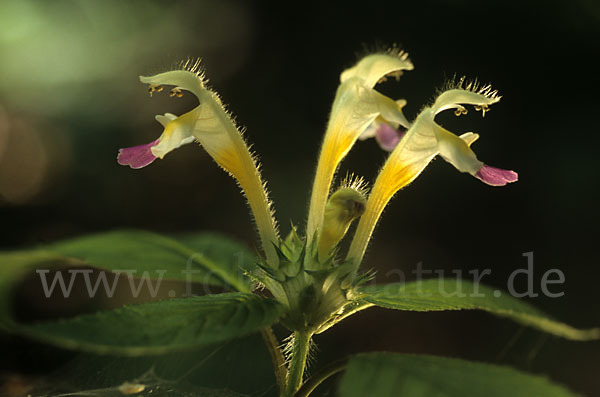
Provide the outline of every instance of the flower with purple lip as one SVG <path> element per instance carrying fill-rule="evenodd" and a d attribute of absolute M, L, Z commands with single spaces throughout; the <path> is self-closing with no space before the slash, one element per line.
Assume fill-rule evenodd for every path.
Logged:
<path fill-rule="evenodd" d="M 463 89 L 464 77 L 454 89 L 443 92 L 438 98 L 432 107 L 424 109 L 420 115 L 427 113 L 431 130 L 436 137 L 438 154 L 445 160 L 455 166 L 459 171 L 469 173 L 490 186 L 502 186 L 518 180 L 518 174 L 514 171 L 502 169 L 490 166 L 478 160 L 474 153 L 470 148 L 471 144 L 478 139 L 479 135 L 474 133 L 466 133 L 458 137 L 437 124 L 434 120 L 434 116 L 445 110 L 455 109 L 455 115 L 465 114 L 468 110 L 460 103 L 474 105 L 477 111 L 481 111 L 483 116 L 489 110 L 489 106 L 497 102 L 501 98 L 490 86 L 478 87 L 477 82 L 469 83 Z M 408 131 L 400 125 L 378 118 L 362 133 L 359 139 L 364 140 L 370 138 L 374 138 L 382 149 L 392 153 Z"/>
<path fill-rule="evenodd" d="M 277 260 L 274 244 L 279 240 L 277 228 L 271 209 L 271 205 L 255 160 L 240 132 L 221 102 L 217 94 L 208 88 L 199 61 L 188 61 L 179 69 L 147 77 L 140 76 L 140 81 L 149 85 L 149 92 L 162 91 L 162 85 L 175 86 L 171 91 L 171 97 L 181 97 L 184 91 L 190 92 L 197 98 L 199 103 L 195 108 L 180 116 L 168 113 L 155 116 L 156 120 L 163 126 L 163 131 L 159 138 L 147 144 L 121 149 L 118 154 L 118 163 L 136 169 L 149 165 L 157 158 L 162 158 L 170 152 L 184 145 L 197 141 L 221 167 L 237 180 L 247 198 L 259 231 L 265 254 L 275 264 Z"/>
<path fill-rule="evenodd" d="M 465 83 L 463 77 L 459 82 L 442 92 L 431 106 L 425 107 L 405 132 L 393 124 L 384 120 L 376 120 L 363 135 L 363 139 L 374 137 L 383 149 L 391 152 L 386 162 L 377 177 L 366 204 L 364 213 L 360 220 L 346 259 L 358 264 L 361 262 L 373 231 L 386 205 L 396 192 L 414 180 L 438 154 L 462 173 L 468 173 L 491 186 L 502 186 L 518 180 L 517 172 L 489 166 L 478 159 L 470 147 L 480 136 L 470 131 L 458 136 L 436 123 L 435 116 L 445 110 L 454 109 L 456 115 L 465 114 L 467 110 L 464 105 L 471 105 L 484 116 L 490 106 L 498 102 L 501 97 L 490 85 L 480 86 L 477 82 Z"/>
<path fill-rule="evenodd" d="M 193 142 L 195 139 L 193 126 L 198 113 L 197 108 L 179 117 L 169 113 L 155 116 L 155 118 L 164 128 L 163 134 L 157 139 L 147 144 L 126 148 L 119 149 L 117 160 L 120 165 L 127 165 L 134 169 L 142 168 L 152 163 L 157 158 L 162 158 L 169 152 L 186 144 Z"/>

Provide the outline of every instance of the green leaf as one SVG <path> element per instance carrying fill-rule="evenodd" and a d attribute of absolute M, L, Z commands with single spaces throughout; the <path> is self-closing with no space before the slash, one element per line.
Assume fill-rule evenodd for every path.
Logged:
<path fill-rule="evenodd" d="M 408 396 L 413 397 L 507 397 L 529 397 L 533 396 L 556 397 L 572 397 L 576 395 L 561 386 L 552 383 L 543 377 L 523 373 L 511 368 L 500 366 L 432 356 L 385 353 L 370 353 L 359 355 L 351 359 L 340 385 L 340 397 L 361 397 L 365 396 L 382 397 Z"/>
<path fill-rule="evenodd" d="M 34 269 L 49 269 L 81 265 L 83 265 L 75 260 L 70 260 L 56 254 L 42 251 L 17 251 L 6 253 L 0 253 L 0 327 L 6 327 L 13 322 L 11 306 L 13 289 L 23 277 Z"/>
<path fill-rule="evenodd" d="M 189 374 L 186 380 L 196 385 L 214 389 L 227 389 L 246 394 L 265 397 L 277 395 L 277 388 L 271 358 L 261 335 L 257 333 L 250 336 L 235 340 L 229 341 L 213 355 L 209 356 L 199 367 L 197 354 L 195 360 L 191 359 L 183 369 L 197 368 Z"/>
<path fill-rule="evenodd" d="M 470 282 L 453 279 L 439 279 L 435 278 L 416 282 L 369 286 L 359 289 L 364 295 L 363 300 L 377 306 L 393 309 L 412 311 L 470 310 L 472 309 L 483 310 L 499 316 L 507 317 L 522 324 L 534 327 L 546 332 L 569 339 L 582 341 L 600 339 L 600 329 L 579 330 L 553 319 L 526 302 L 512 297 L 507 292 L 503 293 L 481 285 L 476 285 Z"/>
<path fill-rule="evenodd" d="M 253 255 L 242 245 L 219 235 L 207 233 L 188 235 L 175 239 L 145 231 L 133 230 L 121 230 L 92 235 L 60 242 L 43 247 L 47 250 L 71 257 L 78 258 L 95 267 L 110 270 L 134 270 L 141 273 L 148 272 L 149 278 L 157 278 L 162 273 L 163 279 L 199 282 L 219 286 L 230 286 L 241 292 L 249 292 L 251 281 L 242 274 L 241 266 L 253 261 Z"/>
<path fill-rule="evenodd" d="M 246 335 L 272 324 L 278 320 L 284 308 L 273 299 L 266 299 L 254 294 L 240 293 L 227 293 L 124 306 L 120 308 L 57 321 L 18 326 L 12 331 L 21 334 L 66 348 L 99 353 L 107 353 L 134 356 L 148 354 L 158 354 L 216 343 Z"/>
<path fill-rule="evenodd" d="M 244 337 L 200 348 L 160 355 L 128 357 L 96 354 L 80 352 L 65 364 L 64 354 L 52 354 L 56 349 L 44 349 L 44 368 L 55 368 L 44 376 L 45 382 L 36 382 L 36 387 L 28 392 L 34 396 L 54 396 L 62 395 L 78 396 L 113 397 L 124 396 L 117 388 L 125 383 L 134 384 L 143 384 L 145 388 L 144 393 L 134 395 L 153 397 L 197 396 L 208 397 L 216 396 L 227 397 L 257 396 L 268 397 L 275 397 L 277 391 L 271 359 L 260 334 L 256 333 Z M 23 357 L 23 365 L 39 365 L 35 357 Z"/>

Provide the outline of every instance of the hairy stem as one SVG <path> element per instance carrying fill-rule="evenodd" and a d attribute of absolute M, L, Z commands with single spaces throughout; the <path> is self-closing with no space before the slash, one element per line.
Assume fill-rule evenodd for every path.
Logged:
<path fill-rule="evenodd" d="M 288 397 L 293 397 L 300 387 L 302 383 L 305 368 L 309 351 L 312 333 L 296 331 L 293 336 L 293 342 L 287 380 L 286 388 L 283 396 Z"/>
<path fill-rule="evenodd" d="M 272 362 L 279 392 L 281 395 L 285 390 L 287 375 L 288 375 L 284 357 L 279 345 L 279 343 L 271 328 L 262 328 L 261 333 L 270 355 Z"/>
<path fill-rule="evenodd" d="M 348 357 L 340 360 L 335 361 L 327 365 L 303 384 L 294 397 L 307 397 L 324 381 L 330 377 L 346 369 L 348 362 Z"/>

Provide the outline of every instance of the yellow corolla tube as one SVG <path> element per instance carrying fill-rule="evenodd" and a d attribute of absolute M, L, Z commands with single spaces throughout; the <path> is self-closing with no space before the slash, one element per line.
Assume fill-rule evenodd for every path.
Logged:
<path fill-rule="evenodd" d="M 385 53 L 378 53 L 367 56 L 362 59 L 354 66 L 344 71 L 341 75 L 341 82 L 338 88 L 321 148 L 311 195 L 306 235 L 309 245 L 322 228 L 325 213 L 325 209 L 334 175 L 341 161 L 350 150 L 358 138 L 373 122 L 377 117 L 408 128 L 408 122 L 401 111 L 405 101 L 395 101 L 377 92 L 374 87 L 379 81 L 389 76 L 397 77 L 405 70 L 412 70 L 413 66 L 405 52 L 395 50 L 391 50 Z"/>
<path fill-rule="evenodd" d="M 346 259 L 355 264 L 355 269 L 360 265 L 374 229 L 385 207 L 396 192 L 414 180 L 437 154 L 461 172 L 469 173 L 485 183 L 494 186 L 501 186 L 517 180 L 517 174 L 512 171 L 491 167 L 478 160 L 470 146 L 479 136 L 471 131 L 458 137 L 435 122 L 435 115 L 447 109 L 455 109 L 455 115 L 465 114 L 468 110 L 462 105 L 472 105 L 484 115 L 489 106 L 499 101 L 500 97 L 488 86 L 480 87 L 475 83 L 465 84 L 462 78 L 458 84 L 440 94 L 432 106 L 425 108 L 395 146 L 378 175 L 365 206 L 365 211 L 361 217 Z"/>
<path fill-rule="evenodd" d="M 172 96 L 181 96 L 182 90 L 191 92 L 199 99 L 199 106 L 179 117 L 170 114 L 160 115 L 155 118 L 163 125 L 164 131 L 160 138 L 148 144 L 131 148 L 121 149 L 118 159 L 120 164 L 128 165 L 134 168 L 140 168 L 152 162 L 156 158 L 163 158 L 168 152 L 196 139 L 218 164 L 237 180 L 246 197 L 255 220 L 263 249 L 270 266 L 278 267 L 278 259 L 274 246 L 279 243 L 278 231 L 271 205 L 255 159 L 238 129 L 216 93 L 207 88 L 205 80 L 199 70 L 199 62 L 184 66 L 182 70 L 171 71 L 148 77 L 139 77 L 142 82 L 150 85 L 150 93 L 162 90 L 162 85 L 175 86 L 171 91 Z"/>

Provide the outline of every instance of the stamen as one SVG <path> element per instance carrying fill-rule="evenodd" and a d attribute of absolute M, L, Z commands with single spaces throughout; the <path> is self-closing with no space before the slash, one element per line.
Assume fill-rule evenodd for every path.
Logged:
<path fill-rule="evenodd" d="M 169 96 L 172 97 L 176 96 L 179 98 L 181 98 L 183 95 L 180 88 L 176 87 L 170 90 Z"/>
<path fill-rule="evenodd" d="M 154 92 L 161 92 L 163 89 L 162 85 L 150 84 L 148 90 L 148 91 L 151 97 Z"/>
<path fill-rule="evenodd" d="M 489 111 L 490 110 L 488 106 L 489 105 L 482 104 L 484 105 L 478 105 L 474 106 L 475 111 L 481 111 L 482 113 L 482 117 L 485 117 L 485 113 Z"/>
<path fill-rule="evenodd" d="M 468 111 L 465 107 L 461 106 L 458 106 L 454 112 L 455 116 L 458 116 L 465 115 L 469 112 Z"/>

